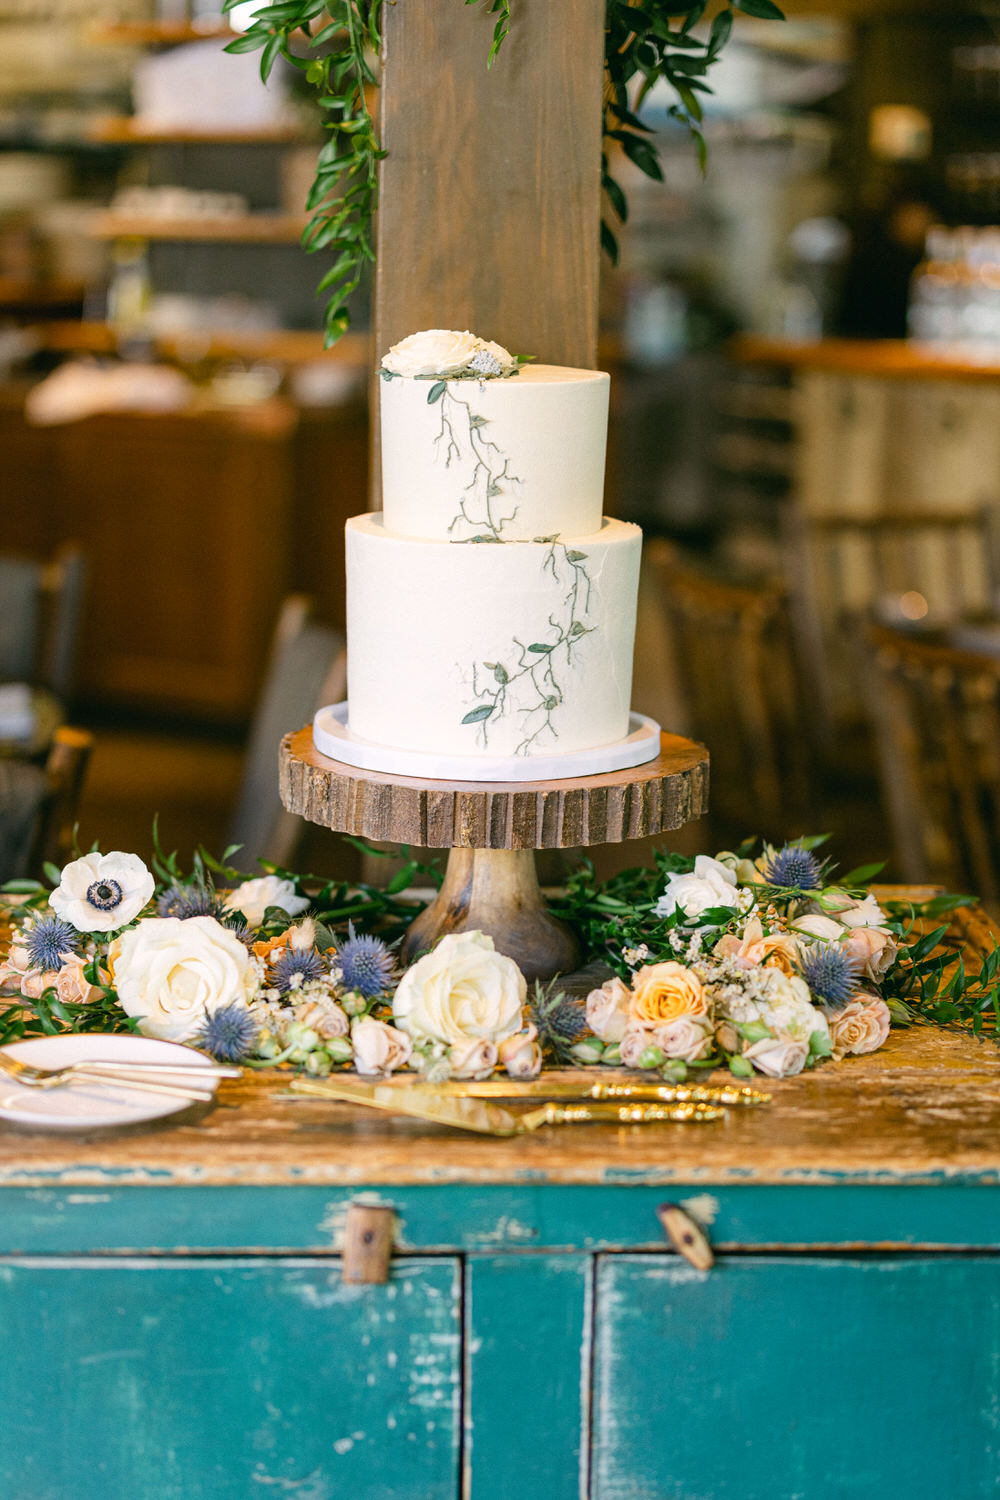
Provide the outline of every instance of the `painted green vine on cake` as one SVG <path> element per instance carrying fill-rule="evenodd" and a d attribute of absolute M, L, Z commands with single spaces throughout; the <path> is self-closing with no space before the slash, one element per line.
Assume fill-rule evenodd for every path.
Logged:
<path fill-rule="evenodd" d="M 517 504 L 505 515 L 496 515 L 494 504 L 507 494 L 506 485 L 523 483 L 521 479 L 510 471 L 510 459 L 502 453 L 500 446 L 486 435 L 489 419 L 473 411 L 470 402 L 464 401 L 452 392 L 447 382 L 441 381 L 433 387 L 428 399 L 437 403 L 440 414 L 440 429 L 435 440 L 435 449 L 440 457 L 443 448 L 445 469 L 463 460 L 463 441 L 467 443 L 466 455 L 473 460 L 472 474 L 459 503 L 459 512 L 448 526 L 449 535 L 464 523 L 476 534 L 459 540 L 501 541 L 504 528 L 513 522 L 518 512 Z M 462 424 L 466 431 L 456 432 L 456 424 Z"/>
<path fill-rule="evenodd" d="M 478 726 L 483 747 L 488 748 L 490 727 L 508 714 L 519 718 L 522 736 L 513 753 L 524 757 L 544 734 L 559 738 L 552 718 L 564 700 L 563 675 L 570 667 L 579 643 L 596 628 L 587 622 L 590 612 L 593 584 L 587 569 L 587 553 L 572 548 L 554 536 L 534 538 L 534 543 L 548 543 L 542 566 L 543 575 L 550 572 L 556 583 L 567 585 L 560 610 L 548 615 L 552 639 L 526 642 L 515 636 L 506 660 L 486 661 L 473 666 L 472 691 L 477 704 L 463 716 L 462 724 Z"/>

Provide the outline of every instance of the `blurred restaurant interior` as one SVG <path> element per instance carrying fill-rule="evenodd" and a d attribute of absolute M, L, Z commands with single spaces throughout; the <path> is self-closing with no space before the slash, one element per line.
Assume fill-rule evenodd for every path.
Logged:
<path fill-rule="evenodd" d="M 773 839 L 830 830 L 847 865 L 888 857 L 887 878 L 1000 895 L 1000 566 L 995 543 L 1000 468 L 1000 4 L 789 3 L 784 26 L 744 19 L 717 68 L 706 118 L 708 174 L 655 90 L 643 106 L 661 153 L 665 182 L 650 181 L 624 158 L 615 170 L 631 204 L 617 266 L 603 265 L 600 366 L 613 376 L 606 509 L 646 531 L 633 697 L 636 708 L 711 748 L 712 813 L 676 835 L 680 848 L 724 848 L 751 830 Z M 352 331 L 325 352 L 316 282 L 327 267 L 299 244 L 322 123 L 289 67 L 262 89 L 255 55 L 224 56 L 232 22 L 209 0 L 1 0 L 0 21 L 0 415 L 4 463 L 0 575 L 0 864 L 7 879 L 63 852 L 67 836 L 149 856 L 154 812 L 165 849 L 241 845 L 246 869 L 262 857 L 321 873 L 355 874 L 365 855 L 282 811 L 276 796 L 278 738 L 343 693 L 344 521 L 370 505 L 366 287 L 358 289 Z M 602 869 L 640 862 L 642 846 L 597 850 Z"/>

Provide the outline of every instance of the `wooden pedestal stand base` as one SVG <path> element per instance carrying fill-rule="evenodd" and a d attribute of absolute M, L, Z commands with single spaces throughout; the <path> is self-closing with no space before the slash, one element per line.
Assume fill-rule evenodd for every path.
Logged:
<path fill-rule="evenodd" d="M 451 850 L 443 885 L 434 902 L 413 922 L 402 947 L 409 961 L 448 931 L 479 929 L 492 936 L 498 949 L 515 959 L 529 980 L 572 970 L 578 959 L 577 944 L 568 929 L 548 915 L 538 886 L 534 849 L 577 847 L 644 837 L 678 828 L 707 810 L 709 754 L 701 745 L 663 733 L 659 757 L 637 768 L 573 780 L 507 784 L 431 781 L 369 772 L 329 759 L 314 749 L 311 726 L 284 738 L 280 750 L 280 793 L 285 808 L 321 826 L 374 840 Z"/>

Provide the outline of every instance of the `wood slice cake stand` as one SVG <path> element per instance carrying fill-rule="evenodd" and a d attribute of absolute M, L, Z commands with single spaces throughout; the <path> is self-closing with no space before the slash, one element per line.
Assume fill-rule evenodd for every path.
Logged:
<path fill-rule="evenodd" d="M 573 933 L 547 913 L 537 879 L 534 850 L 622 842 L 678 828 L 707 811 L 709 751 L 694 742 L 664 732 L 658 757 L 636 768 L 576 779 L 510 783 L 433 781 L 366 771 L 329 758 L 314 749 L 311 725 L 284 738 L 280 748 L 280 795 L 285 808 L 320 826 L 373 840 L 450 850 L 444 882 L 435 900 L 412 923 L 402 945 L 403 956 L 410 961 L 449 931 L 479 929 L 492 936 L 499 950 L 514 958 L 529 980 L 572 970 L 580 957 Z"/>

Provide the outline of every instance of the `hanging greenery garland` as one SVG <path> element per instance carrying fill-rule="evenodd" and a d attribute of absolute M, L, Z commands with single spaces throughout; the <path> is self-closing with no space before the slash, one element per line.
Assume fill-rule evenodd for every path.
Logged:
<path fill-rule="evenodd" d="M 349 300 L 358 285 L 366 262 L 374 262 L 373 223 L 378 191 L 377 162 L 386 155 L 378 139 L 365 90 L 378 84 L 371 60 L 380 54 L 382 0 L 280 0 L 257 9 L 249 29 L 229 44 L 226 51 L 237 53 L 261 50 L 260 71 L 265 83 L 280 56 L 303 73 L 327 116 L 328 138 L 320 150 L 315 178 L 305 204 L 311 215 L 302 238 L 307 251 L 329 251 L 334 261 L 317 288 L 327 296 L 325 319 L 327 345 L 335 343 L 350 326 Z M 726 0 L 705 34 L 695 30 L 708 8 L 708 0 L 606 0 L 603 137 L 618 144 L 631 162 L 650 178 L 663 180 L 657 150 L 637 112 L 644 98 L 660 79 L 669 83 L 677 98 L 668 113 L 691 131 L 703 170 L 706 159 L 700 96 L 713 92 L 706 78 L 732 33 L 735 11 L 761 19 L 784 19 L 774 0 Z M 487 62 L 491 67 L 510 29 L 512 0 L 464 0 L 465 5 L 482 5 L 496 17 Z M 629 214 L 625 194 L 612 174 L 607 149 L 602 154 L 602 184 L 612 216 L 622 224 Z M 614 262 L 619 246 L 607 217 L 601 223 L 602 246 Z M 630 84 L 641 78 L 635 99 L 630 102 Z M 224 0 L 223 11 L 230 12 L 241 0 Z"/>

